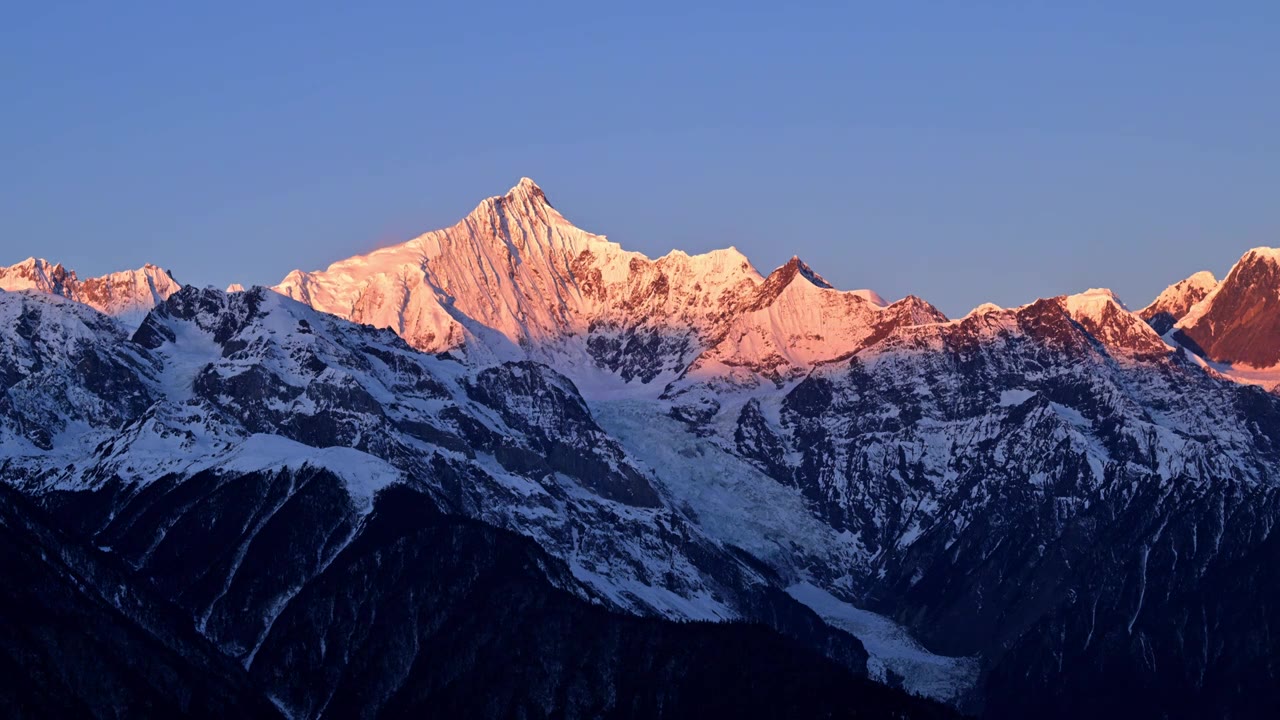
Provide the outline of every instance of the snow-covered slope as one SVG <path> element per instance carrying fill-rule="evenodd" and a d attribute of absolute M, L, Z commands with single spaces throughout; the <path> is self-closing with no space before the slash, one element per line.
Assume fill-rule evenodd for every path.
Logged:
<path fill-rule="evenodd" d="M 198 629 L 247 668 L 270 643 L 275 623 L 345 549 L 358 542 L 380 495 L 400 486 L 427 497 L 430 508 L 476 519 L 532 540 L 559 565 L 546 568 L 548 582 L 585 600 L 617 611 L 684 620 L 753 620 L 809 645 L 857 672 L 865 668 L 865 653 L 856 639 L 827 627 L 788 595 L 772 572 L 703 530 L 666 485 L 602 429 L 570 381 L 544 365 L 523 361 L 478 367 L 415 351 L 393 333 L 341 320 L 261 288 L 231 294 L 187 287 L 154 309 L 131 337 L 117 323 L 83 305 L 34 291 L 0 293 L 0 318 L 11 318 L 0 334 L 0 430 L 4 440 L 0 466 L 4 480 L 51 506 L 70 505 L 70 521 L 96 545 L 119 555 L 191 612 Z"/>
<path fill-rule="evenodd" d="M 824 364 L 780 394 L 761 397 L 739 407 L 722 406 L 720 417 L 696 425 L 704 443 L 730 448 L 784 485 L 796 487 L 808 500 L 811 513 L 857 541 L 849 584 L 817 582 L 826 593 L 904 623 L 931 652 L 947 656 L 981 656 L 992 675 L 986 691 L 1002 701 L 1002 716 L 1021 717 L 1042 698 L 1085 694 L 1117 673 L 1152 690 L 1116 690 L 1135 704 L 1161 702 L 1177 687 L 1213 687 L 1215 674 L 1236 663 L 1256 668 L 1271 650 L 1230 657 L 1189 638 L 1224 637 L 1247 644 L 1248 622 L 1189 615 L 1180 593 L 1212 595 L 1218 579 L 1266 567 L 1280 478 L 1280 401 L 1257 390 L 1222 381 L 1158 337 L 1108 293 L 1096 291 L 1007 310 L 988 308 L 959 321 L 903 327 L 844 362 Z M 796 522 L 795 543 L 809 534 Z M 1092 704 L 1077 699 L 1068 715 Z M 1187 666 L 1162 661 L 1195 657 Z"/>
<path fill-rule="evenodd" d="M 972 658 L 953 658 L 932 654 L 920 647 L 903 626 L 886 617 L 856 608 L 848 599 L 858 596 L 860 572 L 850 570 L 864 565 L 870 555 L 857 534 L 838 529 L 814 511 L 805 494 L 794 486 L 778 482 L 720 438 L 691 432 L 656 403 L 646 400 L 623 399 L 595 401 L 592 408 L 601 425 L 631 452 L 679 506 L 690 509 L 704 532 L 729 546 L 742 549 L 767 564 L 787 586 L 787 592 L 835 626 L 857 636 L 869 653 L 868 674 L 883 682 L 892 682 L 897 675 L 911 692 L 946 702 L 964 701 L 976 687 L 978 663 Z"/>
<path fill-rule="evenodd" d="M 128 327 L 133 328 L 140 324 L 146 313 L 181 287 L 167 271 L 150 264 L 136 270 L 124 271 L 82 280 L 74 272 L 42 259 L 30 258 L 8 268 L 0 268 L 0 290 L 12 291 L 31 290 L 56 295 L 88 305 L 103 313 L 116 317 Z"/>
<path fill-rule="evenodd" d="M 33 493 L 98 491 L 120 484 L 134 492 L 178 492 L 186 479 L 255 473 L 291 475 L 323 469 L 344 482 L 353 513 L 367 512 L 375 492 L 393 483 L 407 483 L 428 491 L 442 506 L 532 538 L 571 568 L 582 593 L 618 609 L 685 619 L 725 619 L 753 616 L 769 582 L 696 527 L 614 439 L 600 429 L 573 384 L 546 366 L 524 361 L 480 368 L 414 351 L 393 334 L 324 314 L 261 288 L 232 294 L 186 287 L 153 311 L 130 339 L 110 320 L 80 304 L 37 293 L 0 293 L 0 317 L 16 318 L 0 359 L 5 396 L 0 412 L 8 477 Z M 285 483 L 280 503 L 303 488 Z"/>
<path fill-rule="evenodd" d="M 960 701 L 973 687 L 977 679 L 979 664 L 977 657 L 957 658 L 937 655 L 920 646 L 900 625 L 883 616 L 856 607 L 809 583 L 799 583 L 787 589 L 788 593 L 815 611 L 832 625 L 846 630 L 860 638 L 870 654 L 868 666 L 871 676 L 883 682 L 900 681 L 904 688 L 916 695 L 947 701 Z"/>
<path fill-rule="evenodd" d="M 1157 332 L 1163 335 L 1188 313 L 1192 307 L 1201 301 L 1217 286 L 1218 281 L 1210 271 L 1200 271 L 1170 286 L 1160 293 L 1149 305 L 1138 311 L 1139 315 L 1153 326 Z"/>
<path fill-rule="evenodd" d="M 1160 335 L 1137 314 L 1130 312 L 1111 289 L 1094 289 L 1078 294 L 1057 299 L 1066 312 L 1088 332 L 1091 337 L 1114 355 L 1124 357 L 1145 356 L 1157 357 L 1169 353 L 1170 347 L 1161 340 Z"/>
<path fill-rule="evenodd" d="M 0 291 L 0 415 L 0 464 L 11 456 L 26 454 L 40 455 L 59 444 L 82 438 L 89 427 L 113 428 L 148 407 L 155 399 L 147 382 L 155 366 L 127 343 L 127 333 L 117 322 L 82 304 L 36 290 Z"/>
<path fill-rule="evenodd" d="M 766 381 L 776 386 L 798 377 L 817 364 L 847 355 L 900 325 L 946 321 L 944 315 L 914 296 L 890 305 L 864 291 L 842 292 L 834 289 L 795 256 L 788 263 L 772 272 L 732 314 L 730 320 L 712 336 L 707 349 L 699 354 L 681 377 L 681 386 L 691 381 L 751 387 Z"/>

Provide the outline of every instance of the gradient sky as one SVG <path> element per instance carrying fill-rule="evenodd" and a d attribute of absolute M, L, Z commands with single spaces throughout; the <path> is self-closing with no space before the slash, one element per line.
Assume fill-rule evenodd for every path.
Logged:
<path fill-rule="evenodd" d="M 367 3 L 293 3 L 51 2 L 9 3 L 0 32 L 0 265 L 40 255 L 90 275 L 155 262 L 192 284 L 273 284 L 294 267 L 310 269 L 455 222 L 484 197 L 502 193 L 524 174 L 535 179 L 570 221 L 655 257 L 677 247 L 692 253 L 735 244 L 765 273 L 796 253 L 840 288 L 871 287 L 891 298 L 914 292 L 956 316 L 986 300 L 1007 306 L 1095 286 L 1112 287 L 1135 309 L 1171 282 L 1203 268 L 1222 274 L 1249 246 L 1280 244 L 1280 2 L 833 3 L 797 10 L 784 3 L 628 3 Z"/>

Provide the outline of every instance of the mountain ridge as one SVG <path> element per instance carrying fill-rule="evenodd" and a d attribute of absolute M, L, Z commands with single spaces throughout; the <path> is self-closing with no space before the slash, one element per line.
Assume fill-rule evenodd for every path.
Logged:
<path fill-rule="evenodd" d="M 0 267 L 0 290 L 9 291 L 31 290 L 56 295 L 88 305 L 135 328 L 150 310 L 181 288 L 169 271 L 148 263 L 139 269 L 114 272 L 103 276 L 80 279 L 75 271 L 66 269 L 60 262 L 55 264 L 40 258 L 31 257 L 10 267 Z"/>
<path fill-rule="evenodd" d="M 857 325 L 853 335 L 869 336 L 888 304 L 873 291 L 838 291 L 797 257 L 765 277 L 733 246 L 693 256 L 676 249 L 654 260 L 573 225 L 551 205 L 542 189 L 526 177 L 506 194 L 485 199 L 459 223 L 374 252 L 334 263 L 324 272 L 293 271 L 273 289 L 318 308 L 353 320 L 392 328 L 420 350 L 460 352 L 480 360 L 527 358 L 563 366 L 584 388 L 633 386 L 685 376 L 705 352 L 704 364 L 726 359 L 736 367 L 755 367 L 742 382 L 756 383 L 802 372 L 814 362 L 838 356 L 813 337 L 831 329 L 807 328 L 793 310 L 767 320 L 778 332 L 732 327 L 744 316 L 771 307 L 785 292 L 800 292 L 796 283 L 838 295 L 818 294 L 826 308 L 817 322 L 824 327 L 834 321 Z M 803 358 L 778 351 L 792 337 L 808 337 L 815 343 Z M 714 349 L 734 332 L 755 337 L 732 350 Z M 923 314 L 941 318 L 941 313 L 930 307 Z"/>
<path fill-rule="evenodd" d="M 324 714 L 325 699 L 287 679 L 291 655 L 305 647 L 312 671 L 331 678 L 345 670 L 302 630 L 336 601 L 351 615 L 324 639 L 350 648 L 364 607 L 424 610 L 387 589 L 408 577 L 372 563 L 385 547 L 362 534 L 392 496 L 525 538 L 545 558 L 532 564 L 551 587 L 618 613 L 681 620 L 758 622 L 858 673 L 995 717 L 1105 713 L 1111 703 L 1172 716 L 1227 696 L 1244 717 L 1280 695 L 1240 696 L 1231 677 L 1262 678 L 1280 646 L 1250 634 L 1274 604 L 1273 583 L 1261 583 L 1277 548 L 1270 530 L 1280 519 L 1280 398 L 1254 387 L 1218 354 L 1271 336 L 1280 252 L 1253 250 L 1198 301 L 1212 278 L 1194 275 L 1136 313 L 1107 288 L 1045 298 L 1011 309 L 986 304 L 955 320 L 913 295 L 888 304 L 860 291 L 837 291 L 796 256 L 764 276 L 736 249 L 648 258 L 569 224 L 532 181 L 525 180 L 454 225 L 311 273 L 293 272 L 273 291 L 182 288 L 154 307 L 134 331 L 82 304 L 36 289 L 0 293 L 0 473 L 94 544 L 117 556 L 191 614 L 200 633 L 247 668 L 265 671 L 306 715 Z M 424 512 L 398 516 L 410 533 L 432 532 Z M 359 698 L 385 677 L 374 672 L 342 692 Z M 1071 698 L 1071 712 L 1045 707 L 1048 698 Z M 1232 584 L 1240 598 L 1216 597 L 1219 582 Z M 359 581 L 335 584 L 329 568 Z M 1090 686 L 1127 694 L 1091 697 Z M 394 665 L 416 655 L 393 650 Z M 360 673 L 379 661 L 361 655 Z"/>

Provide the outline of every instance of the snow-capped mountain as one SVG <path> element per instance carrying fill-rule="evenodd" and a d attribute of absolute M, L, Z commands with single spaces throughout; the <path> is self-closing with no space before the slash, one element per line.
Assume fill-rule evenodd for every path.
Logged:
<path fill-rule="evenodd" d="M 1054 299 L 1072 319 L 1077 323 L 1114 358 L 1138 359 L 1159 357 L 1168 353 L 1171 349 L 1140 315 L 1130 312 L 1112 290 L 1094 288 L 1078 294 Z"/>
<path fill-rule="evenodd" d="M 1139 316 L 1148 322 L 1162 335 L 1167 332 L 1190 311 L 1192 307 L 1201 301 L 1217 286 L 1218 281 L 1210 271 L 1200 271 L 1163 290 L 1152 303 L 1138 311 Z"/>
<path fill-rule="evenodd" d="M 776 387 L 797 378 L 816 365 L 846 355 L 901 326 L 943 321 L 947 318 L 923 300 L 911 296 L 889 305 L 869 291 L 840 292 L 834 289 L 796 257 L 761 281 L 747 301 L 735 308 L 730 320 L 703 336 L 706 347 L 683 372 L 677 388 L 697 381 L 723 386 L 756 387 L 767 381 Z M 675 387 L 667 393 L 679 392 Z"/>
<path fill-rule="evenodd" d="M 252 673 L 277 676 L 288 712 L 312 717 L 324 709 L 323 684 L 302 684 L 286 633 L 295 603 L 305 603 L 326 571 L 368 547 L 379 499 L 396 486 L 416 496 L 422 523 L 438 512 L 476 520 L 533 542 L 545 585 L 582 603 L 641 616 L 687 620 L 753 620 L 834 661 L 843 673 L 865 674 L 867 657 L 857 639 L 827 626 L 787 593 L 778 578 L 704 532 L 596 421 L 570 381 L 545 366 L 525 361 L 475 368 L 412 350 L 393 334 L 326 315 L 262 288 L 231 294 L 188 287 L 157 307 L 130 338 L 114 322 L 83 305 L 35 292 L 0 293 L 0 309 L 20 321 L 4 325 L 1 373 L 7 387 L 0 411 L 4 479 L 37 499 L 87 544 L 109 550 L 191 616 L 198 631 Z M 356 642 L 349 625 L 337 625 L 331 643 Z M 348 666 L 324 661 L 315 672 L 346 672 Z"/>
<path fill-rule="evenodd" d="M 1240 369 L 1269 359 L 1280 277 L 1275 251 L 1251 250 L 1221 284 L 1203 272 L 1172 286 L 1137 314 L 1105 288 L 1004 309 L 987 304 L 954 321 L 913 295 L 889 304 L 871 291 L 839 291 L 797 257 L 764 276 L 734 249 L 651 259 L 572 226 L 527 178 L 451 227 L 313 272 L 293 271 L 275 288 L 173 291 L 131 333 L 49 281 L 0 295 L 0 472 L 91 553 L 105 553 L 190 619 L 199 636 L 269 690 L 276 706 L 299 718 L 467 705 L 447 687 L 509 687 L 489 680 L 510 654 L 551 658 L 483 715 L 601 714 L 662 701 L 625 683 L 652 659 L 679 653 L 681 675 L 714 658 L 668 620 L 728 622 L 722 641 L 762 650 L 768 642 L 737 634 L 735 620 L 763 625 L 798 667 L 817 661 L 848 684 L 859 674 L 992 717 L 1256 715 L 1280 702 L 1269 667 L 1280 645 L 1256 629 L 1279 621 L 1280 591 L 1271 569 L 1280 557 L 1280 398 L 1250 385 Z M 458 656 L 462 685 L 425 657 Z M 735 678 L 764 683 L 751 662 Z M 688 699 L 695 681 L 666 680 Z M 762 705 L 787 715 L 814 705 Z"/>
<path fill-rule="evenodd" d="M 74 436 L 87 425 L 112 428 L 151 405 L 152 397 L 139 377 L 149 363 L 130 350 L 127 332 L 116 322 L 85 305 L 54 295 L 33 291 L 11 292 L 0 292 L 0 382 L 6 390 L 0 402 L 0 458 L 29 453 L 38 455 L 53 448 L 56 440 Z"/>
<path fill-rule="evenodd" d="M 736 253 L 728 263 L 673 254 L 653 262 L 570 226 L 531 182 L 524 181 L 509 195 L 487 201 L 459 226 L 425 236 L 443 267 L 457 265 L 448 248 L 484 239 L 489 265 L 517 270 L 485 276 L 515 308 L 552 297 L 555 322 L 538 322 L 534 333 L 509 318 L 495 325 L 523 357 L 551 361 L 584 389 L 593 413 L 718 540 L 752 550 L 798 588 L 815 588 L 850 609 L 834 613 L 824 599 L 817 603 L 833 622 L 863 607 L 893 615 L 943 653 L 913 660 L 901 642 L 872 662 L 937 697 L 966 682 L 961 657 L 978 657 L 1012 698 L 1029 676 L 1012 679 L 999 663 L 1011 644 L 1062 655 L 1032 623 L 1003 624 L 1025 611 L 1018 600 L 986 602 L 984 611 L 1007 619 L 973 622 L 975 597 L 998 598 L 1004 575 L 978 571 L 998 546 L 1019 547 L 1034 535 L 1037 553 L 1060 547 L 1053 559 L 1082 569 L 1075 582 L 1135 583 L 1163 532 L 1144 525 L 1110 541 L 1134 548 L 1132 556 L 1103 561 L 1085 556 L 1100 513 L 1120 513 L 1117 503 L 1137 507 L 1158 489 L 1208 482 L 1218 492 L 1252 494 L 1274 486 L 1273 399 L 1221 381 L 1223 376 L 1160 335 L 1181 318 L 1184 326 L 1228 286 L 1201 272 L 1174 286 L 1137 314 L 1108 290 L 1094 289 L 1009 310 L 987 305 L 954 322 L 915 297 L 889 305 L 865 293 L 840 293 L 797 258 L 762 279 Z M 460 308 L 460 323 L 484 313 L 480 304 L 434 280 L 431 260 L 408 260 L 443 308 Z M 1100 589 L 1067 584 L 1030 592 L 1040 604 L 1134 592 L 1134 584 Z M 320 276 L 333 287 L 363 288 L 373 255 L 336 264 Z M 484 330 L 423 331 L 420 323 L 405 336 L 453 337 L 447 347 L 466 349 Z M 1110 654 L 1078 660 L 1085 663 L 1121 663 L 1113 628 L 1095 628 Z M 1175 493 L 1191 514 L 1217 512 L 1199 491 Z M 1134 631 L 1138 606 L 1110 600 L 1126 637 Z M 951 585 L 960 605 L 940 610 L 936 583 Z M 713 312 L 676 315 L 654 298 L 678 299 L 677 307 L 716 308 Z M 800 500 L 750 479 L 754 470 L 799 493 Z M 304 299 L 305 275 L 294 274 L 278 289 Z M 1042 695 L 1058 697 L 1070 683 L 1036 679 Z M 363 321 L 359 300 L 326 308 Z M 1204 564 L 1235 562 L 1234 555 L 1200 550 Z M 549 268 L 527 258 L 548 257 L 547 247 L 568 247 Z M 559 283 L 524 287 L 523 270 Z M 1041 560 L 1018 554 L 1018 572 L 1032 572 Z M 1167 642 L 1159 619 L 1142 642 Z M 1056 517 L 1029 536 L 1026 517 Z M 662 385 L 660 395 L 625 390 L 647 384 Z M 402 304 L 392 302 L 391 320 L 378 323 L 395 328 Z M 418 241 L 382 252 L 402 255 Z M 1254 281 L 1275 296 L 1276 282 Z M 593 292 L 608 301 L 592 307 Z M 1160 506 L 1143 511 L 1163 518 Z"/>
<path fill-rule="evenodd" d="M 391 328 L 416 348 L 429 352 L 448 351 L 478 363 L 521 358 L 550 363 L 573 378 L 589 396 L 626 386 L 656 396 L 666 383 L 687 372 L 714 368 L 714 374 L 750 384 L 796 375 L 816 363 L 849 352 L 851 346 L 896 323 L 940 319 L 942 314 L 915 297 L 889 305 L 871 291 L 838 292 L 797 258 L 763 278 L 734 247 L 692 257 L 678 250 L 654 260 L 571 225 L 549 202 L 540 187 L 526 177 L 505 195 L 487 199 L 458 224 L 370 254 L 341 261 L 320 272 L 292 271 L 274 290 L 321 310 L 362 323 Z"/>
<path fill-rule="evenodd" d="M 7 443 L 11 471 L 31 467 L 30 478 L 43 489 L 95 489 L 110 481 L 146 486 L 163 477 L 187 477 L 207 469 L 246 471 L 275 468 L 322 467 L 350 481 L 346 490 L 366 512 L 376 491 L 392 482 L 411 481 L 428 488 L 452 511 L 480 516 L 558 547 L 583 581 L 624 610 L 705 619 L 741 617 L 731 595 L 746 583 L 740 576 L 713 583 L 679 547 L 696 541 L 698 533 L 664 507 L 650 481 L 633 467 L 620 447 L 596 427 L 572 384 L 542 365 L 515 363 L 473 370 L 452 361 L 412 351 L 393 334 L 337 320 L 262 289 L 233 294 L 187 288 L 153 311 L 128 342 L 105 318 L 97 329 L 84 321 L 93 311 L 51 298 L 18 293 L 0 296 L 7 313 L 35 319 L 17 327 L 22 339 L 69 338 L 65 362 L 19 357 L 6 362 L 5 373 L 20 378 L 9 390 L 11 430 L 80 428 L 49 443 L 43 433 L 26 448 Z M 642 594 L 678 568 L 683 597 Z M 618 531 L 631 523 L 651 528 L 637 544 L 618 545 Z M 88 364 L 106 367 L 110 382 L 68 371 Z M 67 460 L 55 474 L 46 470 L 52 456 Z"/>
<path fill-rule="evenodd" d="M 1178 337 L 1213 362 L 1241 366 L 1245 369 L 1266 370 L 1280 365 L 1280 281 L 1280 249 L 1256 248 L 1247 252 L 1232 268 L 1224 279 L 1183 317 L 1177 322 Z"/>
<path fill-rule="evenodd" d="M 398 483 L 380 494 L 356 535 L 279 614 L 270 637 L 247 668 L 217 648 L 194 623 L 188 607 L 206 588 L 173 596 L 175 569 L 135 568 L 120 562 L 118 549 L 96 547 L 66 531 L 100 522 L 90 495 L 52 497 L 69 502 L 52 516 L 4 484 L 0 486 L 0 580 L 0 612 L 8 630 L 0 636 L 0 656 L 20 681 L 0 685 L 6 715 L 14 718 L 151 716 L 270 718 L 399 716 L 429 714 L 476 717 L 694 716 L 710 709 L 733 716 L 815 717 L 849 706 L 884 717 L 951 718 L 946 709 L 862 679 L 802 645 L 758 627 L 731 623 L 691 626 L 613 613 L 559 590 L 546 581 L 558 568 L 533 544 L 479 522 L 440 513 L 424 495 Z M 313 522 L 320 530 L 347 506 L 343 480 L 321 466 L 290 471 L 225 473 L 222 484 L 194 488 L 207 494 L 160 498 L 158 511 L 174 498 L 212 526 L 168 522 L 157 554 L 206 564 L 190 569 L 220 571 L 227 555 L 237 559 L 239 581 L 271 586 L 311 563 Z M 212 543 L 246 507 L 256 522 L 262 495 L 296 482 L 300 486 L 260 529 L 254 548 L 246 552 Z M 512 672 L 512 658 L 536 658 L 537 672 Z"/>
<path fill-rule="evenodd" d="M 1149 688 L 1195 688 L 1208 693 L 1214 675 L 1243 658 L 1195 638 L 1219 632 L 1242 644 L 1248 629 L 1186 616 L 1180 601 L 1162 594 L 1172 586 L 1211 595 L 1214 574 L 1264 561 L 1250 554 L 1275 520 L 1279 428 L 1274 397 L 1216 378 L 1122 311 L 1108 293 L 1092 292 L 932 325 L 903 328 L 844 363 L 821 366 L 783 397 L 749 401 L 734 422 L 712 428 L 769 475 L 804 492 L 821 518 L 860 539 L 869 566 L 851 574 L 866 583 L 853 590 L 863 605 L 905 621 L 933 649 L 947 655 L 979 655 L 988 667 L 986 698 L 1006 715 L 1024 716 L 1073 697 L 1068 715 L 1102 709 L 1084 699 L 1108 672 Z M 1155 646 L 1187 663 L 1178 670 L 1150 661 Z M 1151 704 L 1155 700 L 1132 691 L 1105 707 Z M 1055 672 L 1059 661 L 1076 667 L 1070 675 Z"/>
<path fill-rule="evenodd" d="M 146 313 L 181 287 L 167 271 L 150 264 L 136 270 L 116 272 L 103 276 L 81 280 L 75 272 L 42 259 L 30 258 L 13 266 L 0 268 L 0 290 L 10 291 L 31 290 L 56 295 L 88 305 L 104 313 L 115 317 L 131 328 L 140 324 Z"/>

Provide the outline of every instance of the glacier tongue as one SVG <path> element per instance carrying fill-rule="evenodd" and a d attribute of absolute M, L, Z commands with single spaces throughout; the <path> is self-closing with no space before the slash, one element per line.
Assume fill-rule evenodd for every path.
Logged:
<path fill-rule="evenodd" d="M 652 401 L 615 400 L 595 402 L 592 407 L 599 423 L 647 465 L 674 500 L 691 511 L 700 526 L 718 541 L 744 550 L 765 561 L 792 583 L 786 590 L 794 598 L 812 609 L 827 622 L 858 637 L 870 655 L 868 670 L 874 679 L 889 683 L 896 675 L 908 691 L 945 702 L 957 702 L 976 687 L 978 664 L 977 658 L 951 658 L 930 653 L 919 645 L 905 629 L 886 617 L 856 607 L 832 594 L 822 586 L 853 594 L 862 585 L 851 577 L 869 572 L 871 555 L 854 534 L 837 531 L 814 516 L 801 493 L 774 480 L 738 456 L 721 448 L 714 438 L 699 438 L 661 411 Z"/>
<path fill-rule="evenodd" d="M 812 609 L 827 622 L 858 637 L 870 655 L 868 670 L 872 677 L 883 682 L 894 682 L 894 675 L 908 692 L 946 702 L 957 702 L 976 687 L 979 673 L 979 662 L 977 657 L 948 657 L 931 653 L 916 642 L 904 628 L 884 616 L 857 608 L 807 581 L 787 587 L 788 594 Z"/>

